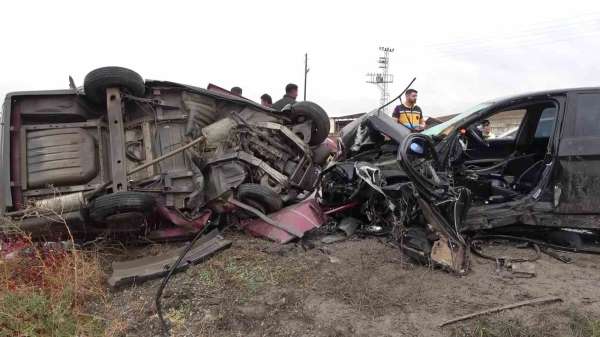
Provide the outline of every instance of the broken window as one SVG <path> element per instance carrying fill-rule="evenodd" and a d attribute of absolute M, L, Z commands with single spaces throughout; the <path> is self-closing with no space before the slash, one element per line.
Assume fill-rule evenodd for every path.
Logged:
<path fill-rule="evenodd" d="M 556 107 L 547 107 L 542 111 L 540 119 L 538 123 L 534 137 L 536 139 L 549 139 L 553 131 L 556 118 L 556 111 L 557 111 Z"/>
<path fill-rule="evenodd" d="M 503 111 L 491 116 L 489 119 L 492 134 L 496 135 L 500 135 L 505 134 L 504 139 L 515 139 L 517 132 L 526 113 L 526 109 L 519 109 L 515 110 Z"/>
<path fill-rule="evenodd" d="M 464 155 L 464 167 L 458 167 L 455 173 L 456 181 L 459 186 L 464 186 L 471 190 L 475 203 L 499 203 L 515 200 L 531 192 L 537 186 L 545 167 L 544 162 L 549 140 L 553 132 L 557 113 L 557 106 L 555 101 L 537 101 L 526 104 L 520 103 L 482 118 L 467 128 L 471 130 L 463 136 L 463 140 L 467 145 Z"/>

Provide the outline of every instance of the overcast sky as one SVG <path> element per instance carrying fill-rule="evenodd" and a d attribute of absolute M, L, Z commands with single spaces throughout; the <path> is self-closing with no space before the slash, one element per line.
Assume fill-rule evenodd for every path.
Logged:
<path fill-rule="evenodd" d="M 241 86 L 246 97 L 257 100 L 265 91 L 278 100 L 286 83 L 294 82 L 303 87 L 304 52 L 309 53 L 308 99 L 319 103 L 333 116 L 367 111 L 377 106 L 380 92 L 374 85 L 366 83 L 366 73 L 377 71 L 378 46 L 395 47 L 390 62 L 390 71 L 396 78 L 389 91 L 396 95 L 414 76 L 418 78 L 413 86 L 419 90 L 419 104 L 427 115 L 434 116 L 455 113 L 483 100 L 526 91 L 578 86 L 596 86 L 600 84 L 600 3 L 572 1 L 343 1 L 96 1 L 37 1 L 10 0 L 2 2 L 0 74 L 0 94 L 21 90 L 67 88 L 70 74 L 80 86 L 88 70 L 107 65 L 119 65 L 134 69 L 145 78 L 168 80 L 204 87 L 211 82 L 226 88 Z"/>

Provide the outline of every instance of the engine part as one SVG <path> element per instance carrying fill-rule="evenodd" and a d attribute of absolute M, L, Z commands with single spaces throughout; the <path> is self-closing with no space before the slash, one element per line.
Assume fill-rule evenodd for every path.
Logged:
<path fill-rule="evenodd" d="M 237 123 L 233 119 L 228 117 L 220 120 L 203 128 L 201 132 L 203 136 L 207 139 L 207 144 L 216 144 L 225 140 L 229 135 L 232 129 L 236 127 Z"/>

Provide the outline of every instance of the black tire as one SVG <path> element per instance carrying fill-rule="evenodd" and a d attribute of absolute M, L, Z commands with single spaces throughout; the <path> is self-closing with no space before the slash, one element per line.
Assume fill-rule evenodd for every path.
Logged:
<path fill-rule="evenodd" d="M 155 198 L 151 194 L 140 192 L 117 192 L 115 193 L 103 195 L 96 198 L 91 201 L 88 207 L 89 217 L 93 222 L 100 223 L 104 223 L 108 217 L 119 214 L 128 213 L 140 213 L 146 216 L 150 215 L 154 210 L 156 203 Z"/>
<path fill-rule="evenodd" d="M 325 110 L 315 103 L 308 101 L 303 101 L 294 104 L 291 109 L 295 115 L 304 117 L 311 120 L 313 125 L 309 145 L 319 145 L 328 137 L 330 129 L 330 123 L 329 118 Z"/>
<path fill-rule="evenodd" d="M 88 73 L 84 80 L 84 89 L 86 97 L 96 104 L 105 104 L 106 100 L 106 89 L 112 87 L 117 87 L 134 96 L 143 96 L 145 92 L 145 86 L 143 78 L 139 74 L 132 70 L 121 67 L 111 66 L 96 69 Z"/>
<path fill-rule="evenodd" d="M 256 205 L 260 205 L 268 214 L 280 210 L 283 206 L 283 202 L 280 195 L 271 189 L 260 184 L 246 183 L 239 186 L 237 192 L 237 199 L 252 206 Z"/>

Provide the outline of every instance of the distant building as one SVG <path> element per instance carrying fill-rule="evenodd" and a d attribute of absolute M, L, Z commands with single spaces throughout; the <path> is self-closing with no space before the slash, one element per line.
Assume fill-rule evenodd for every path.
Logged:
<path fill-rule="evenodd" d="M 495 135 L 499 135 L 518 129 L 526 113 L 526 109 L 515 110 L 505 111 L 498 113 L 487 119 L 490 121 L 491 130 Z"/>
<path fill-rule="evenodd" d="M 334 135 L 338 133 L 343 127 L 355 120 L 364 115 L 364 113 L 357 113 L 359 114 L 354 114 L 342 116 L 332 117 L 330 119 L 330 135 Z"/>
<path fill-rule="evenodd" d="M 491 129 L 493 134 L 500 135 L 512 131 L 519 127 L 524 116 L 527 111 L 520 109 L 522 110 L 517 110 L 505 111 L 498 113 L 494 115 L 489 118 Z M 449 120 L 458 114 L 452 114 L 450 115 L 441 116 L 435 117 L 429 117 L 426 121 L 426 128 L 428 128 L 440 124 Z"/>
<path fill-rule="evenodd" d="M 491 123 L 492 132 L 497 135 L 502 134 L 519 126 L 524 114 L 523 110 L 517 110 L 504 112 L 493 116 L 489 119 Z M 333 117 L 330 118 L 330 135 L 335 135 L 345 126 L 355 120 L 364 115 L 364 113 L 355 114 Z M 427 117 L 426 122 L 426 129 L 448 121 L 459 114 L 451 114 L 449 115 L 431 117 Z"/>
<path fill-rule="evenodd" d="M 348 124 L 355 120 L 364 115 L 364 113 L 355 114 L 333 117 L 330 118 L 330 135 L 335 135 L 344 127 Z M 428 128 L 442 123 L 456 116 L 456 114 L 451 115 L 436 117 L 428 117 L 426 120 L 426 128 Z"/>
<path fill-rule="evenodd" d="M 450 114 L 452 115 L 448 115 L 436 117 L 428 117 L 425 122 L 426 126 L 426 129 L 442 123 L 456 116 L 458 114 Z"/>

